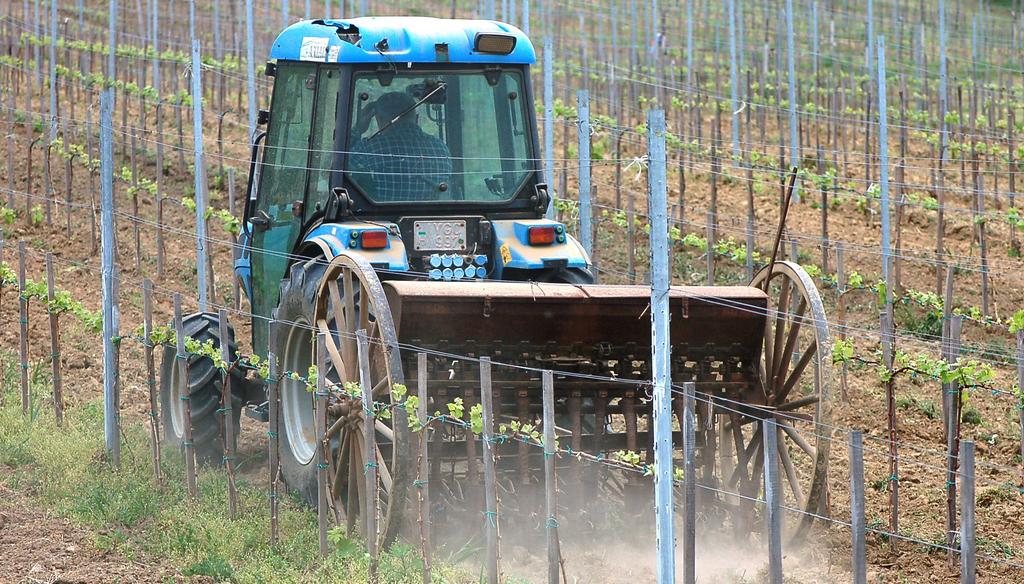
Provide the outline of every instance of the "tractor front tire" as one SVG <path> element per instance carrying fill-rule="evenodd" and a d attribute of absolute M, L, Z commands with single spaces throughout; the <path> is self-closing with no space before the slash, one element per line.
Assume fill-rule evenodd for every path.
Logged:
<path fill-rule="evenodd" d="M 183 449 L 185 441 L 185 400 L 190 407 L 192 437 L 197 463 L 214 465 L 221 464 L 224 456 L 224 448 L 221 403 L 223 382 L 221 372 L 208 357 L 188 356 L 188 387 L 180 379 L 181 374 L 175 348 L 164 347 L 160 381 L 161 414 L 165 445 Z M 194 313 L 183 318 L 184 335 L 201 343 L 212 340 L 215 347 L 220 348 L 223 341 L 220 336 L 218 315 L 210 313 Z M 239 391 L 232 391 L 229 415 L 237 438 L 243 401 Z M 235 342 L 233 328 L 229 327 L 227 340 L 232 360 L 237 359 L 237 346 Z M 245 379 L 233 371 L 233 388 L 241 389 Z"/>

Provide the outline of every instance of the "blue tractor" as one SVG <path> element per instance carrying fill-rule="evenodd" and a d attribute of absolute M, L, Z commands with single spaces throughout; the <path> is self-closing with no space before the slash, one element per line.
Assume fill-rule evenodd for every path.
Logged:
<path fill-rule="evenodd" d="M 540 369 L 555 370 L 559 424 L 573 450 L 648 450 L 649 394 L 641 381 L 650 379 L 649 288 L 595 285 L 590 258 L 564 225 L 545 217 L 552 199 L 542 176 L 530 67 L 536 61 L 532 43 L 518 28 L 494 21 L 374 17 L 300 22 L 285 29 L 274 42 L 265 73 L 274 79 L 270 109 L 259 114 L 265 128 L 253 141 L 242 253 L 234 268 L 251 303 L 253 352 L 274 352 L 282 371 L 305 375 L 313 361 L 319 332 L 328 358 L 327 378 L 338 383 L 360 381 L 357 330 L 368 336 L 369 380 L 375 401 L 391 401 L 393 386 L 417 378 L 417 354 L 425 352 L 431 412 L 460 397 L 467 410 L 480 399 L 478 355 L 496 361 L 494 397 L 496 419 L 535 420 L 540 412 Z M 747 466 L 756 437 L 749 422 L 788 398 L 780 389 L 795 384 L 778 360 L 799 378 L 813 358 L 816 371 L 809 395 L 828 395 L 820 381 L 822 327 L 805 325 L 802 364 L 792 366 L 774 332 L 786 319 L 765 319 L 769 287 L 672 288 L 673 378 L 697 380 L 701 391 L 759 409 L 734 408 L 731 431 L 738 442 L 729 455 Z M 329 501 L 337 519 L 354 525 L 364 504 L 362 428 L 366 419 L 361 401 L 337 391 L 328 398 L 326 435 L 317 436 L 313 397 L 304 382 L 284 378 L 280 385 L 281 474 L 289 488 L 311 503 L 317 501 L 318 442 L 329 444 Z M 186 385 L 166 362 L 162 397 L 168 442 L 180 443 L 185 435 L 183 403 L 189 402 L 197 455 L 220 461 L 219 379 L 207 359 L 194 362 Z M 393 418 L 375 420 L 382 497 L 378 537 L 385 543 L 400 533 L 415 463 L 408 426 L 399 410 Z M 461 428 L 433 428 L 431 483 L 437 506 L 455 510 L 479 475 L 479 444 Z M 823 491 L 827 444 L 818 446 L 793 467 L 795 486 L 816 510 Z M 782 265 L 760 277 L 785 286 L 783 305 L 801 297 L 801 310 L 821 309 L 816 290 L 798 267 Z M 519 474 L 527 484 L 541 465 L 535 449 L 508 446 L 499 450 L 501 471 Z M 233 423 L 244 404 L 256 419 L 264 416 L 267 399 L 262 384 L 236 383 Z M 216 315 L 198 313 L 187 318 L 186 333 L 200 340 L 235 343 L 217 336 Z M 806 418 L 813 424 L 822 420 L 818 397 L 799 403 L 815 412 Z M 778 359 L 762 358 L 762 340 L 776 341 Z M 722 415 L 704 408 L 705 427 Z M 743 486 L 754 480 L 744 471 Z"/>

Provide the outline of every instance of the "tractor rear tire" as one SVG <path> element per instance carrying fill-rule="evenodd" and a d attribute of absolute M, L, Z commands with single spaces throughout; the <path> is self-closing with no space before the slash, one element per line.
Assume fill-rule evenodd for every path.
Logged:
<path fill-rule="evenodd" d="M 274 319 L 280 323 L 273 349 L 283 368 L 289 368 L 305 377 L 312 362 L 312 345 L 315 304 L 319 285 L 327 266 L 322 259 L 313 263 L 297 262 L 290 267 L 287 278 L 281 281 L 278 307 Z M 292 403 L 293 398 L 301 399 L 305 383 L 284 378 L 288 372 L 282 371 L 282 384 L 302 384 L 303 388 L 282 386 L 280 390 L 282 417 L 279 429 L 280 456 L 282 475 L 287 487 L 298 495 L 310 506 L 316 506 L 318 502 L 317 479 L 317 460 L 314 449 L 309 448 L 310 441 L 315 440 L 312 407 L 305 404 Z M 293 425 L 293 432 L 298 432 L 299 428 L 310 435 L 301 437 L 289 435 L 289 425 Z M 306 422 L 287 423 L 292 417 L 300 417 L 310 415 Z M 309 394 L 310 405 L 314 396 Z"/>
<path fill-rule="evenodd" d="M 176 357 L 176 350 L 172 347 L 164 347 L 160 381 L 161 413 L 165 445 L 183 449 L 185 438 L 184 396 L 188 396 L 191 417 L 192 437 L 197 463 L 215 465 L 223 463 L 224 449 L 221 404 L 223 383 L 221 371 L 216 368 L 210 358 L 190 355 L 188 359 L 188 386 L 185 390 L 179 380 L 180 374 Z M 212 340 L 214 346 L 219 349 L 223 340 L 220 336 L 218 315 L 210 313 L 194 313 L 186 316 L 182 321 L 185 335 L 201 343 Z M 241 410 L 243 406 L 242 391 L 231 391 L 230 417 L 235 429 L 234 436 L 238 436 Z M 234 339 L 234 329 L 229 326 L 227 340 L 232 360 L 237 359 L 237 346 Z M 245 379 L 240 374 L 233 370 L 232 386 L 237 390 L 242 390 Z"/>

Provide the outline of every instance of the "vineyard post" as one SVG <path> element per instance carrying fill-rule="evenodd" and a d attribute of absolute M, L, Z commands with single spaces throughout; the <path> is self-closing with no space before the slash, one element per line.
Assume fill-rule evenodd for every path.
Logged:
<path fill-rule="evenodd" d="M 960 532 L 960 554 L 961 572 L 960 583 L 965 584 L 974 584 L 976 580 L 976 551 L 975 518 L 975 453 L 973 441 L 965 441 L 960 444 L 959 452 L 962 465 L 962 487 L 960 497 L 961 527 Z"/>
<path fill-rule="evenodd" d="M 669 289 L 671 280 L 668 262 L 668 233 L 666 167 L 665 120 L 663 110 L 647 111 L 647 142 L 649 158 L 648 181 L 650 233 L 652 374 L 653 378 L 653 422 L 655 474 L 654 480 L 656 524 L 657 568 L 657 582 L 663 584 L 672 582 L 675 574 L 674 561 L 672 458 L 672 437 L 671 382 L 669 336 Z"/>
<path fill-rule="evenodd" d="M 53 382 L 53 397 L 56 422 L 59 427 L 63 424 L 63 413 L 64 409 L 62 389 L 62 383 L 60 363 L 61 356 L 60 345 L 60 339 L 58 314 L 55 309 L 55 288 L 53 264 L 53 254 L 48 252 L 45 258 L 45 263 L 47 279 L 47 308 L 51 341 L 51 366 Z"/>
<path fill-rule="evenodd" d="M 1016 352 L 1017 364 L 1018 388 L 1024 388 L 1024 330 L 1017 330 L 1016 334 L 1017 350 Z M 1024 466 L 1024 409 L 1021 397 L 1017 395 L 1017 406 L 1020 426 L 1022 435 L 1020 445 L 1020 449 L 1022 464 Z"/>
<path fill-rule="evenodd" d="M 31 409 L 31 400 L 28 369 L 28 301 L 25 288 L 26 276 L 26 261 L 25 257 L 26 251 L 26 243 L 24 239 L 18 242 L 18 279 L 20 323 L 19 332 L 22 412 L 23 416 L 28 417 Z"/>
<path fill-rule="evenodd" d="M 798 126 L 796 108 L 796 80 L 795 67 L 793 11 L 792 0 L 785 0 L 786 26 L 787 61 L 788 71 L 788 97 L 790 145 L 790 167 L 799 167 L 799 149 Z M 794 188 L 793 195 L 793 203 L 800 203 L 799 188 Z"/>
<path fill-rule="evenodd" d="M 899 485 L 897 439 L 897 427 L 894 373 L 893 365 L 895 352 L 892 313 L 887 310 L 882 310 L 880 314 L 880 334 L 881 338 L 883 367 L 886 373 L 884 382 L 886 394 L 887 412 L 887 435 L 889 450 L 889 524 L 891 533 L 898 533 L 899 507 Z M 896 543 L 895 538 L 890 538 L 890 548 L 895 549 Z"/>
<path fill-rule="evenodd" d="M 853 584 L 866 584 L 866 531 L 863 447 L 863 436 L 861 430 L 851 430 L 849 443 L 851 501 L 850 505 L 851 519 Z"/>
<path fill-rule="evenodd" d="M 221 308 L 218 315 L 220 339 L 224 340 L 221 344 L 221 359 L 224 363 L 221 403 L 221 409 L 224 431 L 224 449 L 223 456 L 228 485 L 229 511 L 229 516 L 232 520 L 236 518 L 239 500 L 238 492 L 236 487 L 234 473 L 235 443 L 235 430 L 231 381 L 232 371 L 235 365 L 231 360 L 230 345 L 226 340 L 230 338 L 228 316 L 226 310 Z"/>
<path fill-rule="evenodd" d="M 683 382 L 684 397 L 683 404 L 683 416 L 681 424 L 684 454 L 683 485 L 683 510 L 684 514 L 682 559 L 684 563 L 683 570 L 683 584 L 695 584 L 696 580 L 695 566 L 696 562 L 695 554 L 696 538 L 695 530 L 696 522 L 696 501 L 695 430 L 695 382 Z"/>
<path fill-rule="evenodd" d="M 955 270 L 952 265 L 946 263 L 946 268 L 942 317 L 942 329 L 941 356 L 944 361 L 951 364 L 956 361 L 956 355 L 959 351 L 954 352 L 952 343 L 951 326 L 953 316 L 953 294 Z M 952 400 L 951 387 L 953 383 L 941 383 L 940 387 L 942 392 L 941 399 L 944 427 L 944 438 L 948 440 L 950 427 L 949 422 Z"/>
<path fill-rule="evenodd" d="M 427 377 L 428 373 L 426 353 L 421 352 L 417 354 L 417 390 L 418 402 L 416 415 L 419 419 L 419 456 L 416 481 L 418 500 L 421 556 L 423 563 L 423 584 L 431 584 L 431 565 L 430 532 L 431 526 L 429 496 L 428 426 L 429 422 L 428 411 Z"/>
<path fill-rule="evenodd" d="M 485 499 L 485 521 L 487 552 L 487 584 L 499 584 L 499 560 L 498 521 L 494 449 L 495 441 L 493 430 L 493 400 L 491 370 L 491 361 L 489 357 L 480 357 L 480 374 L 482 417 L 483 421 L 482 435 Z"/>
<path fill-rule="evenodd" d="M 255 135 L 257 118 L 257 108 L 254 55 L 255 51 L 254 42 L 254 33 L 253 29 L 254 23 L 253 9 L 252 4 L 253 0 L 245 0 L 245 8 L 246 52 L 246 71 L 247 87 L 249 136 L 251 140 Z"/>
<path fill-rule="evenodd" d="M 880 207 L 881 224 L 882 270 L 885 287 L 885 310 L 889 316 L 891 325 L 893 297 L 892 255 L 891 242 L 889 175 L 887 109 L 886 69 L 884 36 L 878 36 L 877 41 L 877 71 L 879 135 L 880 175 L 881 196 Z"/>
<path fill-rule="evenodd" d="M 946 458 L 947 468 L 946 472 L 947 506 L 947 547 L 951 547 L 955 542 L 957 531 L 956 496 L 957 488 L 956 480 L 959 463 L 957 456 L 959 445 L 961 403 L 960 396 L 961 389 L 955 380 L 943 386 L 944 397 L 948 402 L 948 410 L 946 418 Z M 948 361 L 951 365 L 957 363 L 960 350 L 961 336 L 963 317 L 958 315 L 949 319 L 948 344 Z M 951 553 L 948 560 L 952 563 L 954 559 Z"/>
<path fill-rule="evenodd" d="M 730 66 L 730 74 L 731 118 L 732 151 L 734 161 L 740 160 L 740 110 L 738 93 L 739 89 L 737 55 L 737 19 L 735 3 L 739 0 L 728 0 L 729 34 Z"/>
<path fill-rule="evenodd" d="M 7 200 L 7 204 L 9 208 L 13 209 L 14 205 L 14 151 L 14 134 L 12 125 L 11 132 L 6 136 L 7 152 L 7 187 L 8 193 Z"/>
<path fill-rule="evenodd" d="M 362 390 L 362 400 L 365 419 L 362 428 L 365 466 L 364 470 L 367 496 L 364 501 L 365 531 L 368 552 L 370 557 L 369 580 L 371 584 L 377 584 L 378 551 L 377 546 L 377 526 L 378 486 L 376 451 L 375 413 L 373 409 L 373 400 L 371 383 L 368 340 L 366 330 L 361 329 L 356 332 L 360 386 Z"/>
<path fill-rule="evenodd" d="M 767 531 L 769 558 L 769 583 L 774 584 L 783 584 L 782 559 L 780 489 L 780 481 L 778 463 L 778 428 L 774 419 L 769 418 L 762 421 L 763 429 L 764 485 L 767 515 L 766 527 Z"/>
<path fill-rule="evenodd" d="M 577 94 L 578 126 L 578 150 L 579 214 L 580 240 L 588 258 L 593 257 L 593 219 L 591 183 L 591 136 L 590 113 L 590 100 L 588 92 L 580 89 Z"/>
<path fill-rule="evenodd" d="M 156 221 L 156 268 L 158 281 L 163 281 L 164 271 L 164 253 L 163 232 L 164 198 L 162 194 L 163 172 L 164 165 L 163 154 L 163 124 L 161 112 L 162 106 L 162 99 L 158 96 L 155 108 L 156 126 L 156 168 L 155 191 Z"/>
<path fill-rule="evenodd" d="M 328 544 L 328 446 L 326 420 L 327 397 L 328 393 L 326 383 L 326 333 L 318 333 L 316 341 L 316 361 L 317 371 L 315 401 L 315 435 L 317 439 L 317 512 L 320 556 L 326 557 L 329 551 Z M 368 412 L 364 424 L 372 426 L 372 417 L 369 411 L 373 407 L 364 405 L 364 409 Z M 375 541 L 375 533 L 367 530 L 366 534 L 368 545 L 373 546 L 371 542 Z M 375 493 L 370 489 L 367 493 Z M 360 351 L 364 347 L 360 344 Z"/>
<path fill-rule="evenodd" d="M 196 277 L 198 289 L 199 312 L 206 312 L 209 289 L 207 283 L 210 275 L 207 268 L 208 261 L 206 223 L 205 213 L 207 208 L 206 175 L 202 120 L 202 91 L 201 87 L 202 69 L 199 40 L 196 35 L 195 10 L 195 0 L 190 0 L 191 69 L 192 111 L 193 125 L 194 183 L 196 258 Z"/>
<path fill-rule="evenodd" d="M 560 561 L 561 556 L 557 530 L 558 526 L 556 515 L 557 510 L 556 495 L 555 456 L 557 452 L 556 447 L 554 404 L 553 373 L 548 370 L 544 370 L 542 378 L 543 433 L 545 497 L 545 516 L 548 584 L 558 584 Z"/>
<path fill-rule="evenodd" d="M 279 390 L 280 374 L 278 370 L 277 357 L 271 349 L 275 345 L 278 323 L 272 320 L 269 325 L 269 344 L 267 356 L 268 364 L 267 395 L 269 404 L 269 428 L 268 432 L 269 464 L 270 516 L 271 530 L 270 539 L 271 545 L 276 545 L 279 541 L 279 524 L 278 520 L 280 467 L 279 454 L 280 409 Z"/>
<path fill-rule="evenodd" d="M 544 134 L 545 180 L 551 201 L 545 213 L 546 218 L 553 219 L 555 198 L 554 185 L 554 111 L 553 64 L 554 60 L 553 53 L 553 44 L 550 36 L 545 36 L 544 42 L 543 65 L 543 88 Z"/>
<path fill-rule="evenodd" d="M 141 272 L 141 248 L 140 227 L 139 200 L 139 180 L 137 158 L 137 136 L 136 131 L 133 127 L 131 134 L 130 141 L 130 151 L 131 171 L 132 175 L 130 188 L 132 205 L 132 218 L 134 241 L 134 246 L 135 268 L 137 272 Z"/>
<path fill-rule="evenodd" d="M 178 368 L 180 389 L 179 398 L 183 405 L 184 421 L 183 419 L 184 433 L 183 448 L 186 467 L 186 485 L 190 497 L 193 501 L 198 498 L 195 449 L 192 439 L 191 402 L 189 376 L 189 356 L 186 352 L 185 345 L 185 334 L 182 316 L 181 295 L 177 293 L 174 296 L 174 322 L 176 342 L 176 364 Z"/>
<path fill-rule="evenodd" d="M 154 346 L 152 339 L 153 327 L 153 282 L 147 277 L 143 282 L 143 337 L 144 355 L 149 403 L 149 412 L 151 435 L 152 458 L 154 475 L 158 483 L 162 482 L 162 473 L 160 461 L 160 436 L 158 410 L 158 395 L 156 385 Z"/>
<path fill-rule="evenodd" d="M 235 177 L 235 169 L 232 167 L 227 167 L 228 212 L 232 217 L 236 217 Z M 238 278 L 232 278 L 232 307 L 237 312 L 240 308 L 240 287 Z M 231 232 L 232 250 L 232 266 L 234 266 L 234 262 L 238 260 L 242 249 L 237 244 L 237 235 Z"/>
<path fill-rule="evenodd" d="M 716 238 L 715 212 L 709 211 L 706 215 L 706 241 L 707 245 L 706 256 L 706 281 L 708 286 L 714 286 L 715 270 L 715 255 L 714 251 Z"/>
<path fill-rule="evenodd" d="M 49 96 L 49 133 L 48 138 L 51 143 L 57 136 L 57 65 L 56 56 L 58 9 L 58 0 L 50 0 L 50 9 L 48 30 L 49 36 L 48 48 Z M 37 60 L 36 69 L 40 68 L 40 64 Z"/>
<path fill-rule="evenodd" d="M 117 329 L 118 311 L 115 290 L 115 272 L 116 248 L 113 191 L 113 126 L 112 122 L 113 88 L 107 87 L 101 94 L 100 113 L 101 117 L 101 260 L 103 315 L 103 349 L 104 423 L 106 447 L 115 466 L 119 466 L 120 456 L 119 407 L 117 402 L 116 353 L 115 338 L 118 334 Z M 113 32 L 113 19 L 110 26 Z M 110 0 L 114 5 L 117 0 Z"/>
<path fill-rule="evenodd" d="M 837 297 L 838 319 L 839 336 L 840 340 L 846 340 L 846 302 L 845 297 L 846 291 L 846 280 L 844 266 L 844 247 L 842 242 L 837 241 L 835 244 L 836 253 L 837 275 L 836 279 L 837 283 L 836 293 Z M 848 385 L 848 363 L 844 360 L 841 366 L 841 396 L 844 402 L 849 402 Z"/>
<path fill-rule="evenodd" d="M 754 261 L 753 257 L 755 244 L 755 238 L 754 234 L 755 226 L 754 193 L 754 182 L 753 166 L 750 162 L 749 157 L 745 159 L 746 166 L 747 188 L 747 210 L 746 233 L 746 256 L 745 261 L 747 282 L 752 281 L 754 273 Z M 747 127 L 749 131 L 749 122 Z"/>

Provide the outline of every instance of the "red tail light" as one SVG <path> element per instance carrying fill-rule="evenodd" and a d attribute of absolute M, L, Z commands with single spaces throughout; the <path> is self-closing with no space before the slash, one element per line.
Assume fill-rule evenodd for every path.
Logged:
<path fill-rule="evenodd" d="M 556 236 L 556 234 L 554 226 L 537 226 L 529 228 L 528 233 L 528 240 L 530 245 L 548 245 L 554 243 Z"/>
<path fill-rule="evenodd" d="M 360 244 L 362 249 L 381 249 L 387 246 L 388 239 L 387 232 L 383 230 L 370 230 L 366 231 L 362 231 L 360 237 Z"/>

